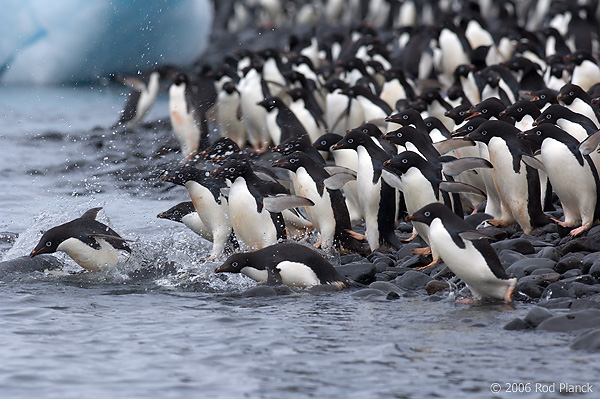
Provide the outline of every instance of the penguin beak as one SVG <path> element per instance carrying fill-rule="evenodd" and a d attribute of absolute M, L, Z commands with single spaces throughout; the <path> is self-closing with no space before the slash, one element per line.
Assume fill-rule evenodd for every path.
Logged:
<path fill-rule="evenodd" d="M 44 253 L 44 251 L 45 247 L 38 247 L 40 248 L 36 248 L 31 252 L 30 257 L 31 258 L 32 258 L 40 254 Z"/>
<path fill-rule="evenodd" d="M 417 221 L 416 218 L 418 217 L 414 215 L 416 214 L 410 214 L 412 215 L 408 215 L 405 217 L 405 221 Z"/>
<path fill-rule="evenodd" d="M 218 273 L 227 272 L 229 271 L 226 265 L 224 264 L 215 269 L 214 273 Z"/>
<path fill-rule="evenodd" d="M 475 118 L 477 116 L 481 115 L 481 112 L 477 111 L 473 111 L 470 115 L 465 118 L 465 120 L 469 120 Z"/>

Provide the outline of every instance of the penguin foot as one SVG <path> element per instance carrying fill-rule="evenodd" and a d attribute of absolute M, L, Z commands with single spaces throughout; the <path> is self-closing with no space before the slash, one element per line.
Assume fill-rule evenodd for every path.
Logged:
<path fill-rule="evenodd" d="M 509 222 L 499 219 L 490 219 L 486 221 L 486 222 L 493 226 L 498 227 L 507 227 L 513 224 L 514 223 Z"/>
<path fill-rule="evenodd" d="M 413 231 L 413 232 L 409 238 L 400 240 L 401 242 L 405 242 L 406 243 L 410 242 L 416 238 L 418 234 L 416 231 Z"/>
<path fill-rule="evenodd" d="M 512 296 L 515 290 L 516 286 L 517 285 L 511 285 L 513 286 L 509 286 L 503 299 L 507 304 L 512 303 Z"/>
<path fill-rule="evenodd" d="M 347 231 L 350 235 L 352 237 L 357 240 L 362 241 L 367 241 L 366 235 L 358 233 L 352 230 L 347 230 Z"/>
<path fill-rule="evenodd" d="M 421 271 L 425 270 L 431 267 L 436 265 L 436 264 L 440 263 L 441 258 L 437 257 L 439 258 L 434 258 L 430 263 L 424 266 L 415 268 L 412 270 Z M 426 249 L 425 247 L 424 249 Z"/>
<path fill-rule="evenodd" d="M 550 220 L 557 224 L 561 227 L 565 228 L 574 227 L 570 225 L 565 221 L 561 221 L 555 218 L 552 218 L 551 216 Z"/>
<path fill-rule="evenodd" d="M 432 254 L 431 248 L 429 245 L 428 247 L 420 248 L 416 248 L 412 250 L 412 253 L 415 254 L 422 256 L 428 256 Z"/>
<path fill-rule="evenodd" d="M 473 298 L 462 298 L 456 301 L 457 303 L 468 304 L 475 304 L 479 302 L 479 301 Z"/>
<path fill-rule="evenodd" d="M 322 240 L 320 237 L 317 243 L 313 244 L 314 247 L 318 249 L 321 248 L 322 244 Z"/>
<path fill-rule="evenodd" d="M 569 232 L 569 236 L 574 237 L 575 237 L 581 234 L 590 229 L 591 226 L 589 226 L 583 225 L 579 227 L 574 229 Z"/>

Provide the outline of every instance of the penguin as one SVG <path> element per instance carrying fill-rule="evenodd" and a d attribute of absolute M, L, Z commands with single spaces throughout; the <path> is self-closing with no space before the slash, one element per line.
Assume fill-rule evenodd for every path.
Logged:
<path fill-rule="evenodd" d="M 527 93 L 532 97 L 530 100 L 540 111 L 540 112 L 544 112 L 550 105 L 554 104 L 558 104 L 557 93 L 551 89 L 547 88 L 545 89 L 539 90 L 532 92 Z"/>
<path fill-rule="evenodd" d="M 507 303 L 512 302 L 512 295 L 516 287 L 517 279 L 508 275 L 504 269 L 496 253 L 484 235 L 476 231 L 460 217 L 455 214 L 445 205 L 438 203 L 431 203 L 406 218 L 410 221 L 420 222 L 429 225 L 429 237 L 441 258 L 451 271 L 465 283 L 473 295 L 474 299 L 503 300 Z"/>
<path fill-rule="evenodd" d="M 188 228 L 201 237 L 212 242 L 213 238 L 211 232 L 202 221 L 197 212 L 192 202 L 190 200 L 185 202 L 181 202 L 165 211 L 158 214 L 157 218 L 170 220 L 184 224 Z"/>
<path fill-rule="evenodd" d="M 592 102 L 592 97 L 580 87 L 574 84 L 570 83 L 563 86 L 559 92 L 557 99 L 559 103 L 565 106 L 574 112 L 581 114 L 589 118 L 594 123 L 596 127 L 600 128 L 600 112 L 596 106 Z"/>
<path fill-rule="evenodd" d="M 310 157 L 316 163 L 321 166 L 325 166 L 326 162 L 325 161 L 317 149 L 312 145 L 307 136 L 303 136 L 298 138 L 294 137 L 288 139 L 272 149 L 273 153 L 274 152 L 280 153 L 284 155 L 289 155 L 295 151 L 299 151 L 304 153 Z"/>
<path fill-rule="evenodd" d="M 154 66 L 148 69 L 138 78 L 129 76 L 127 77 L 116 76 L 114 77 L 134 89 L 130 94 L 118 122 L 114 127 L 122 125 L 131 128 L 143 120 L 145 116 L 154 103 L 158 95 L 160 87 L 160 78 L 164 77 L 166 72 L 166 68 Z"/>
<path fill-rule="evenodd" d="M 545 123 L 555 124 L 581 142 L 585 140 L 590 135 L 594 134 L 598 129 L 594 123 L 590 119 L 583 115 L 572 111 L 570 109 L 558 104 L 554 104 L 549 107 L 535 120 L 534 125 L 535 126 Z"/>
<path fill-rule="evenodd" d="M 233 81 L 228 81 L 223 84 L 221 89 L 218 94 L 217 99 L 217 119 L 219 122 L 221 137 L 228 137 L 236 142 L 240 148 L 245 148 L 247 139 L 245 124 L 241 121 L 240 104 L 240 94 Z"/>
<path fill-rule="evenodd" d="M 367 240 L 372 251 L 378 249 L 382 243 L 389 244 L 397 250 L 401 245 L 394 231 L 396 208 L 396 194 L 394 189 L 381 179 L 383 164 L 390 156 L 372 141 L 371 137 L 358 128 L 348 131 L 342 140 L 332 147 L 332 150 L 345 149 L 354 149 L 358 152 L 357 184 L 359 201 L 365 220 Z"/>
<path fill-rule="evenodd" d="M 515 102 L 518 97 L 518 83 L 508 68 L 498 65 L 494 65 L 485 68 L 476 73 L 483 80 L 484 84 L 480 89 L 482 101 L 486 99 L 494 97 L 500 100 L 507 106 Z"/>
<path fill-rule="evenodd" d="M 183 165 L 173 170 L 164 172 L 160 177 L 161 182 L 162 181 L 184 186 L 187 189 L 195 209 L 203 223 L 211 233 L 213 245 L 208 260 L 213 260 L 217 258 L 227 251 L 227 243 L 232 240 L 233 229 L 228 214 L 228 203 L 226 198 L 221 191 L 226 186 L 220 181 L 210 176 L 208 171 L 202 170 L 189 165 Z"/>
<path fill-rule="evenodd" d="M 362 124 L 365 119 L 363 109 L 360 102 L 344 93 L 349 89 L 349 85 L 345 82 L 337 78 L 334 78 L 327 81 L 323 86 L 326 91 L 325 98 L 325 120 L 330 132 L 335 132 L 337 131 L 344 132 Z"/>
<path fill-rule="evenodd" d="M 326 125 L 323 116 L 323 111 L 314 100 L 311 101 L 309 97 L 310 93 L 303 88 L 295 88 L 287 92 L 292 99 L 292 103 L 289 106 L 290 109 L 301 123 L 304 127 L 309 137 L 311 142 L 317 139 L 326 129 Z"/>
<path fill-rule="evenodd" d="M 542 68 L 539 64 L 521 56 L 516 55 L 509 60 L 504 62 L 501 64 L 517 74 L 517 78 L 519 85 L 519 91 L 535 91 L 545 89 L 546 85 L 541 72 Z"/>
<path fill-rule="evenodd" d="M 419 96 L 420 99 L 424 100 L 427 104 L 427 112 L 426 112 L 429 117 L 435 117 L 442 121 L 443 124 L 449 129 L 453 128 L 454 124 L 452 120 L 444 115 L 446 112 L 453 108 L 451 104 L 446 101 L 442 96 L 439 89 L 435 88 L 423 90 Z"/>
<path fill-rule="evenodd" d="M 392 114 L 392 108 L 384 101 L 371 91 L 369 87 L 361 85 L 355 85 L 342 92 L 352 98 L 356 99 L 361 105 L 364 115 L 364 121 L 360 123 L 369 122 L 384 127 L 385 123 L 384 122 L 386 117 Z"/>
<path fill-rule="evenodd" d="M 358 165 L 358 157 L 357 152 L 351 149 L 347 149 L 331 150 L 332 147 L 344 137 L 334 133 L 326 133 L 314 142 L 313 145 L 318 151 L 327 151 L 332 154 L 335 165 L 347 168 L 356 172 Z M 363 215 L 359 205 L 357 187 L 356 181 L 351 181 L 346 183 L 342 189 L 346 198 L 346 202 L 352 223 L 355 223 L 363 219 Z"/>
<path fill-rule="evenodd" d="M 171 124 L 176 137 L 180 144 L 183 157 L 183 163 L 187 162 L 195 156 L 199 149 L 205 148 L 208 144 L 208 131 L 204 114 L 202 115 L 194 98 L 192 85 L 186 73 L 180 72 L 171 72 L 170 76 L 173 82 L 169 89 L 169 107 Z"/>
<path fill-rule="evenodd" d="M 595 59 L 589 51 L 582 49 L 580 49 L 564 57 L 565 63 L 571 63 L 573 66 L 570 83 L 580 86 L 585 91 L 589 90 L 594 84 L 600 81 L 600 67 Z"/>
<path fill-rule="evenodd" d="M 350 234 L 351 223 L 349 214 L 340 188 L 345 183 L 354 179 L 353 175 L 342 173 L 331 176 L 325 169 L 305 153 L 296 151 L 272 163 L 273 167 L 284 168 L 294 172 L 294 190 L 297 195 L 310 199 L 315 205 L 305 208 L 309 219 L 320 234 L 319 246 L 326 251 L 330 251 L 335 247 L 362 253 L 367 253 L 366 249 Z"/>
<path fill-rule="evenodd" d="M 263 64 L 262 60 L 257 57 L 253 57 L 251 66 L 246 70 L 237 87 L 240 94 L 240 102 L 241 120 L 246 127 L 247 137 L 252 147 L 253 151 L 260 154 L 266 152 L 271 142 L 271 139 L 266 124 L 266 116 L 267 112 L 264 107 L 257 104 L 270 95 L 268 88 L 261 75 Z"/>
<path fill-rule="evenodd" d="M 116 266 L 118 262 L 124 259 L 122 251 L 130 254 L 131 250 L 126 241 L 108 226 L 96 220 L 97 214 L 103 208 L 99 207 L 88 210 L 80 217 L 71 221 L 52 228 L 45 232 L 36 246 L 30 254 L 31 258 L 41 254 L 49 254 L 58 251 L 64 252 L 80 266 L 85 269 L 95 271 Z"/>
<path fill-rule="evenodd" d="M 546 225 L 549 221 L 548 217 L 542 212 L 540 181 L 537 171 L 522 161 L 523 155 L 532 155 L 530 148 L 517 138 L 519 131 L 515 126 L 503 121 L 491 120 L 485 122 L 474 131 L 465 136 L 464 139 L 472 141 L 480 141 L 487 145 L 489 153 L 489 160 L 493 166 L 492 177 L 501 200 L 501 218 L 488 222 L 497 226 L 507 226 L 516 222 L 521 227 L 525 234 L 531 234 L 534 228 Z"/>
<path fill-rule="evenodd" d="M 600 181 L 596 164 L 590 155 L 596 148 L 600 139 L 600 133 L 596 133 L 581 143 L 556 125 L 550 124 L 542 124 L 532 129 L 519 133 L 518 137 L 531 141 L 540 147 L 540 156 L 544 171 L 547 173 L 556 194 L 561 202 L 565 218 L 563 222 L 553 219 L 562 227 L 574 228 L 568 233 L 572 237 L 577 236 L 590 229 L 593 224 L 600 216 L 600 205 L 598 201 L 600 190 Z M 598 155 L 594 154 L 597 161 Z"/>
<path fill-rule="evenodd" d="M 535 120 L 542 114 L 539 109 L 533 102 L 526 100 L 519 100 L 503 110 L 499 115 L 501 118 L 508 117 L 514 118 L 516 127 L 523 131 L 531 129 Z"/>
<path fill-rule="evenodd" d="M 404 192 L 404 200 L 406 204 L 406 210 L 410 215 L 431 202 L 441 202 L 453 207 L 447 192 L 473 192 L 484 198 L 485 195 L 482 191 L 466 184 L 454 182 L 444 181 L 442 172 L 443 168 L 441 164 L 427 160 L 413 151 L 405 151 L 386 161 L 383 165 L 384 170 L 383 177 L 390 185 Z M 431 246 L 428 226 L 420 223 L 414 223 L 413 227 L 430 248 L 412 251 L 421 255 L 432 254 L 433 260 L 430 264 L 420 269 L 422 270 L 432 266 L 439 262 L 439 256 Z M 461 171 L 479 167 L 492 167 L 485 160 L 473 158 L 451 161 L 456 165 L 460 163 L 466 166 L 452 174 L 457 175 Z M 462 208 L 459 203 L 454 205 L 454 211 L 458 214 L 463 215 Z"/>
<path fill-rule="evenodd" d="M 303 287 L 311 287 L 317 285 L 334 285 L 340 289 L 344 288 L 352 282 L 344 277 L 322 256 L 315 250 L 303 245 L 291 242 L 285 242 L 276 244 L 251 252 L 246 252 L 233 254 L 221 265 L 216 269 L 214 273 L 241 273 L 261 283 L 272 285 L 283 284 L 288 286 Z"/>
<path fill-rule="evenodd" d="M 267 111 L 266 124 L 269 134 L 273 143 L 277 145 L 291 137 L 296 137 L 309 136 L 306 130 L 295 114 L 290 110 L 280 98 L 272 96 L 264 99 L 257 104 L 261 106 Z"/>
<path fill-rule="evenodd" d="M 228 216 L 233 229 L 242 249 L 260 249 L 287 238 L 285 222 L 281 212 L 286 209 L 301 206 L 312 206 L 313 202 L 305 198 L 289 195 L 288 191 L 279 183 L 265 181 L 256 176 L 248 162 L 244 160 L 231 159 L 211 173 L 212 177 L 219 179 L 223 182 L 227 179 L 231 182 L 228 195 Z"/>
<path fill-rule="evenodd" d="M 448 128 L 436 117 L 430 116 L 423 120 L 427 132 L 432 142 L 435 143 L 443 141 L 451 138 L 451 134 Z"/>

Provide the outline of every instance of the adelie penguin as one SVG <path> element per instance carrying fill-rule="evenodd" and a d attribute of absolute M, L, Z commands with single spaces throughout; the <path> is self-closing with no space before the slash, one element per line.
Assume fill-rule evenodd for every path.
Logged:
<path fill-rule="evenodd" d="M 286 189 L 279 183 L 261 180 L 252 170 L 250 164 L 246 161 L 233 159 L 227 162 L 210 174 L 221 181 L 229 180 L 231 184 L 229 188 L 228 198 L 229 204 L 228 214 L 230 222 L 242 248 L 260 249 L 287 238 L 285 221 L 281 212 L 287 209 L 302 206 L 312 206 L 312 201 L 301 197 L 290 195 Z"/>
<path fill-rule="evenodd" d="M 326 251 L 330 251 L 335 246 L 362 253 L 369 252 L 352 236 L 350 217 L 340 188 L 347 182 L 354 180 L 355 176 L 343 173 L 331 176 L 322 166 L 318 164 L 310 157 L 302 152 L 297 151 L 274 162 L 272 166 L 288 169 L 294 173 L 293 183 L 296 194 L 311 200 L 315 205 L 305 208 L 310 221 L 320 233 L 319 246 Z"/>
<path fill-rule="evenodd" d="M 406 218 L 410 221 L 420 222 L 429 226 L 429 236 L 432 244 L 444 262 L 455 275 L 464 281 L 472 293 L 475 299 L 502 300 L 508 303 L 512 302 L 512 296 L 518 280 L 509 276 L 503 268 L 497 255 L 487 239 L 488 237 L 474 230 L 470 225 L 444 205 L 439 203 L 431 203 Z"/>
<path fill-rule="evenodd" d="M 543 170 L 547 173 L 555 192 L 560 199 L 564 214 L 564 221 L 553 220 L 563 227 L 572 229 L 568 235 L 577 236 L 590 229 L 595 221 L 600 217 L 600 205 L 598 201 L 600 190 L 600 182 L 597 167 L 592 157 L 598 158 L 598 154 L 594 152 L 600 140 L 600 132 L 596 133 L 581 143 L 557 126 L 550 124 L 543 124 L 522 133 L 518 136 L 533 142 L 540 147 L 540 153 Z"/>
<path fill-rule="evenodd" d="M 526 234 L 531 234 L 534 228 L 546 225 L 549 221 L 548 217 L 542 212 L 542 207 L 539 176 L 536 170 L 522 161 L 523 155 L 532 155 L 530 148 L 516 136 L 520 131 L 514 125 L 501 121 L 491 120 L 485 122 L 474 131 L 465 136 L 465 140 L 480 141 L 487 145 L 490 161 L 493 166 L 492 177 L 501 199 L 501 218 L 488 222 L 497 226 L 507 226 L 516 222 Z"/>
<path fill-rule="evenodd" d="M 322 256 L 315 250 L 300 244 L 287 242 L 275 244 L 253 252 L 236 253 L 232 255 L 220 266 L 216 269 L 215 273 L 229 272 L 234 273 L 241 273 L 261 283 L 272 285 L 284 284 L 288 286 L 305 287 L 311 287 L 317 285 L 334 285 L 341 289 L 345 287 L 351 282 L 343 276 Z"/>
<path fill-rule="evenodd" d="M 271 96 L 257 103 L 267 111 L 266 121 L 266 125 L 269 133 L 274 144 L 277 145 L 292 137 L 296 137 L 309 136 L 306 130 L 295 114 L 290 110 L 280 98 Z"/>
<path fill-rule="evenodd" d="M 371 137 L 358 128 L 347 132 L 343 139 L 334 146 L 331 150 L 346 149 L 355 149 L 358 154 L 357 181 L 358 197 L 365 221 L 367 240 L 372 251 L 378 249 L 383 242 L 397 249 L 401 246 L 400 242 L 394 231 L 396 208 L 396 193 L 394 189 L 381 179 L 383 164 L 390 156 L 372 141 Z"/>
<path fill-rule="evenodd" d="M 132 253 L 125 240 L 108 226 L 96 220 L 97 214 L 102 208 L 89 209 L 80 217 L 64 224 L 52 228 L 45 232 L 30 255 L 32 258 L 41 254 L 49 254 L 58 251 L 64 252 L 83 268 L 92 271 L 97 271 L 103 268 L 116 266 L 118 262 L 124 259 L 122 252 Z"/>
<path fill-rule="evenodd" d="M 169 220 L 183 224 L 198 235 L 207 240 L 212 241 L 212 233 L 201 220 L 192 202 L 187 200 L 186 202 L 182 202 L 157 215 L 157 218 Z"/>

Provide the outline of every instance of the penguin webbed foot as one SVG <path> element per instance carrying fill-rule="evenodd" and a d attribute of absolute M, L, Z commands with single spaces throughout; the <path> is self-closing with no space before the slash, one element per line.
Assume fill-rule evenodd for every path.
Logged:
<path fill-rule="evenodd" d="M 585 232 L 591 228 L 591 226 L 583 225 L 579 227 L 574 229 L 573 229 L 569 232 L 569 236 L 572 238 L 573 238 L 580 235 Z"/>
<path fill-rule="evenodd" d="M 486 220 L 486 222 L 495 227 L 507 227 L 513 224 L 512 222 L 504 221 L 506 220 L 496 219 L 490 219 Z"/>
<path fill-rule="evenodd" d="M 412 253 L 415 254 L 422 256 L 430 256 L 432 253 L 431 247 L 429 245 L 428 247 L 420 248 L 416 248 L 412 249 Z"/>
<path fill-rule="evenodd" d="M 351 237 L 359 241 L 366 242 L 367 240 L 367 239 L 366 235 L 358 233 L 352 230 L 349 229 L 345 231 L 347 231 Z"/>
<path fill-rule="evenodd" d="M 418 234 L 414 229 L 410 237 L 406 239 L 402 239 L 399 241 L 406 243 L 408 243 L 414 240 L 418 235 Z"/>

